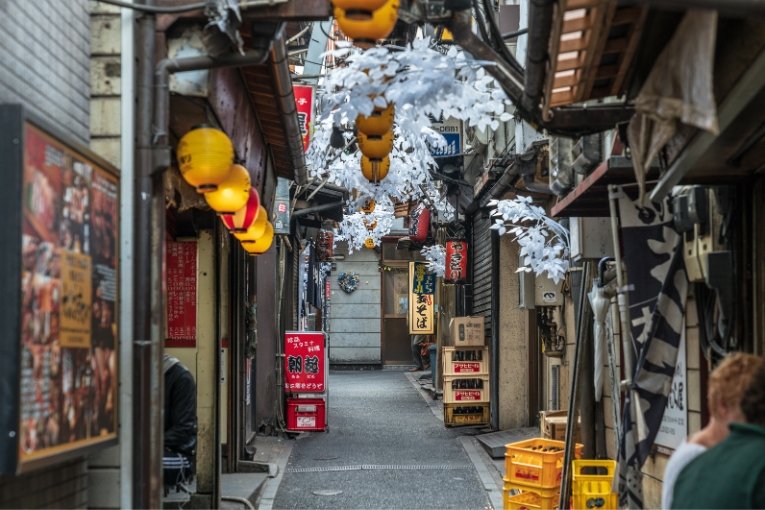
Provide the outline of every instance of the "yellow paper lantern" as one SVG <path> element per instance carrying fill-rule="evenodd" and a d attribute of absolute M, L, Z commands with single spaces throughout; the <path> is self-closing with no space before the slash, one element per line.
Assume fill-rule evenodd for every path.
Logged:
<path fill-rule="evenodd" d="M 241 243 L 249 243 L 254 242 L 258 239 L 265 233 L 268 222 L 268 212 L 261 206 L 259 206 L 257 215 L 253 224 L 244 232 L 235 232 L 234 235 Z"/>
<path fill-rule="evenodd" d="M 338 7 L 345 10 L 349 17 L 371 17 L 372 12 L 383 6 L 387 0 L 331 0 L 333 7 Z"/>
<path fill-rule="evenodd" d="M 368 249 L 373 249 L 375 246 L 375 241 L 371 238 L 366 238 L 364 242 L 364 246 Z"/>
<path fill-rule="evenodd" d="M 274 237 L 274 230 L 271 223 L 267 221 L 265 231 L 262 236 L 252 243 L 242 243 L 243 249 L 250 254 L 257 255 L 264 253 L 271 247 Z"/>
<path fill-rule="evenodd" d="M 382 159 L 390 153 L 393 147 L 393 133 L 389 131 L 382 136 L 368 135 L 362 132 L 358 132 L 358 144 L 360 152 L 371 159 Z"/>
<path fill-rule="evenodd" d="M 221 130 L 209 127 L 198 127 L 185 134 L 181 139 L 177 148 L 177 155 L 181 176 L 200 193 L 214 191 L 217 187 L 228 175 L 233 162 L 234 152 L 232 143 L 228 136 Z"/>
<path fill-rule="evenodd" d="M 371 214 L 375 209 L 376 203 L 374 199 L 369 199 L 366 203 L 366 204 L 361 207 L 360 210 L 366 214 Z"/>
<path fill-rule="evenodd" d="M 356 120 L 356 125 L 358 132 L 368 135 L 374 135 L 381 136 L 392 130 L 394 121 L 394 106 L 391 102 L 386 108 L 375 108 L 369 116 L 359 115 Z"/>
<path fill-rule="evenodd" d="M 390 158 L 387 156 L 382 159 L 371 159 L 363 155 L 362 154 L 360 163 L 362 174 L 371 182 L 378 183 L 386 177 L 390 167 Z"/>
<path fill-rule="evenodd" d="M 363 16 L 353 15 L 353 11 L 349 12 L 339 7 L 334 7 L 334 15 L 339 27 L 346 36 L 354 40 L 354 43 L 362 47 L 369 47 L 373 46 L 376 40 L 383 39 L 389 35 L 395 26 L 398 16 L 399 0 L 387 0 L 381 7 L 373 11 L 370 16 Z"/>
<path fill-rule="evenodd" d="M 223 214 L 232 214 L 246 205 L 250 194 L 251 183 L 249 173 L 245 167 L 238 164 L 232 166 L 228 176 L 218 185 L 216 190 L 205 193 L 204 196 L 205 200 L 210 207 L 217 212 Z"/>

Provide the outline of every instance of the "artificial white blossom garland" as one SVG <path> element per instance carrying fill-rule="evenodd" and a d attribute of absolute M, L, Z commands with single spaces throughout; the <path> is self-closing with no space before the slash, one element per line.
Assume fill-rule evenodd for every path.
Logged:
<path fill-rule="evenodd" d="M 488 205 L 494 208 L 490 214 L 496 219 L 491 228 L 498 231 L 499 236 L 509 232 L 515 235 L 514 240 L 520 245 L 520 254 L 523 264 L 517 271 L 533 272 L 538 276 L 545 273 L 556 283 L 563 279 L 569 266 L 570 244 L 568 230 L 557 222 L 548 217 L 542 207 L 534 205 L 531 197 L 518 196 L 513 199 L 503 200 L 491 200 Z M 506 226 L 509 222 L 512 226 L 509 230 Z"/>
<path fill-rule="evenodd" d="M 443 277 L 445 275 L 446 253 L 445 247 L 439 244 L 435 244 L 435 245 L 423 247 L 420 252 L 427 262 L 427 268 L 429 272 L 434 274 L 439 277 Z"/>

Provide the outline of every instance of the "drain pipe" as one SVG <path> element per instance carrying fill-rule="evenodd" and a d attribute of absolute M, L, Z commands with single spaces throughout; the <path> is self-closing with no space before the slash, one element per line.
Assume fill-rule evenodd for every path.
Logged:
<path fill-rule="evenodd" d="M 167 58 L 160 61 L 157 65 L 155 71 L 155 95 L 154 102 L 155 118 L 152 141 L 158 150 L 166 149 L 166 157 L 159 157 L 154 168 L 158 171 L 162 171 L 170 165 L 169 148 L 167 144 L 170 116 L 169 112 L 170 108 L 169 78 L 171 74 L 189 71 L 231 67 L 242 67 L 263 64 L 269 55 L 269 48 L 247 51 L 244 55 L 238 54 L 229 54 L 214 58 L 208 55 L 180 58 Z"/>
<path fill-rule="evenodd" d="M 526 58 L 524 90 L 522 104 L 527 111 L 536 112 L 540 111 L 540 98 L 542 94 L 543 84 L 548 56 L 548 47 L 552 24 L 554 0 L 531 0 L 529 4 L 528 27 L 533 27 L 529 35 Z"/>
<path fill-rule="evenodd" d="M 519 110 L 523 109 L 522 100 L 524 92 L 524 74 L 511 67 L 489 46 L 479 39 L 472 31 L 470 9 L 454 12 L 448 27 L 451 31 L 456 42 L 478 60 L 492 63 L 484 66 L 487 72 L 493 76 L 500 84 L 512 102 Z M 524 117 L 527 117 L 529 112 L 524 112 Z"/>
<path fill-rule="evenodd" d="M 304 185 L 308 182 L 304 147 L 300 127 L 298 123 L 297 110 L 292 84 L 284 35 L 285 25 L 283 24 L 277 31 L 270 51 L 272 69 L 274 77 L 279 109 L 281 113 L 287 135 L 286 140 L 294 171 L 294 179 L 297 185 Z"/>

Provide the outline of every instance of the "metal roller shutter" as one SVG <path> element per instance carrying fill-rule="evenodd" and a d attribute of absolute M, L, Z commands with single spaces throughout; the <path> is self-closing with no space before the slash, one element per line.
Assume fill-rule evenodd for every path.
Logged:
<path fill-rule="evenodd" d="M 492 272 L 494 255 L 492 229 L 490 230 L 491 221 L 480 212 L 473 217 L 472 226 L 472 238 L 473 254 L 470 271 L 472 283 L 471 315 L 480 315 L 485 317 L 486 339 L 491 339 L 491 332 L 493 276 Z"/>

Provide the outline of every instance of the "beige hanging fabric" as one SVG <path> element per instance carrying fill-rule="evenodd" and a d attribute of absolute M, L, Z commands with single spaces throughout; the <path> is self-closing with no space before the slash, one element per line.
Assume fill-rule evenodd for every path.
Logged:
<path fill-rule="evenodd" d="M 678 122 L 717 134 L 718 130 L 717 114 L 713 91 L 713 68 L 718 14 L 712 10 L 689 10 L 677 28 L 675 33 L 660 55 L 635 101 L 636 112 L 628 125 L 628 135 L 636 178 L 640 189 L 639 204 L 643 202 L 647 169 L 660 151 L 678 130 Z"/>

